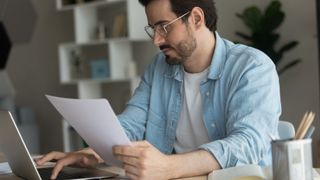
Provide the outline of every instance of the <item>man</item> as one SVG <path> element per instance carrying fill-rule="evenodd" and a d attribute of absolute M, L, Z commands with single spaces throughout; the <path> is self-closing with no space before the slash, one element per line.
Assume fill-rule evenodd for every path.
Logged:
<path fill-rule="evenodd" d="M 142 76 L 141 82 L 123 113 L 118 116 L 121 123 L 130 139 L 134 142 L 132 147 L 122 146 L 113 147 L 114 153 L 118 159 L 122 161 L 127 176 L 133 179 L 167 179 L 207 174 L 212 170 L 245 164 L 269 165 L 271 160 L 270 153 L 270 135 L 277 136 L 277 129 L 278 121 L 281 110 L 278 79 L 274 64 L 265 54 L 255 49 L 242 45 L 236 45 L 220 37 L 216 30 L 217 17 L 213 0 L 138 0 L 144 5 L 149 25 L 145 29 L 155 45 L 159 47 L 162 52 L 158 54 Z M 56 176 L 63 166 L 73 164 L 81 166 L 94 166 L 102 160 L 91 148 L 72 153 L 51 152 L 37 162 L 41 164 L 52 159 L 57 159 L 57 165 L 53 171 L 52 178 Z"/>

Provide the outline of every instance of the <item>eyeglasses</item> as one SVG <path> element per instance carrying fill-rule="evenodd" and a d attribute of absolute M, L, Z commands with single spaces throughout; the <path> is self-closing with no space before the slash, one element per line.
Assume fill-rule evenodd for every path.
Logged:
<path fill-rule="evenodd" d="M 157 32 L 160 36 L 165 37 L 167 36 L 168 32 L 167 27 L 175 22 L 179 20 L 191 12 L 189 10 L 188 12 L 167 23 L 165 24 L 159 24 L 152 26 L 145 26 L 145 28 L 144 28 L 146 32 L 152 40 L 153 38 L 154 40 L 155 33 Z"/>

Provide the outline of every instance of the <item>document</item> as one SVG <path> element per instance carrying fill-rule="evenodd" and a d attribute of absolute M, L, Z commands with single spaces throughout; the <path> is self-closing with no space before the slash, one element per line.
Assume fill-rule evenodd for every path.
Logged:
<path fill-rule="evenodd" d="M 7 162 L 4 162 L 0 163 L 0 174 L 7 174 L 12 173 L 11 169 L 8 163 Z"/>
<path fill-rule="evenodd" d="M 215 170 L 208 175 L 208 180 L 214 180 L 218 179 L 229 180 L 271 180 L 272 178 L 272 172 L 271 167 L 267 167 L 263 168 L 257 165 L 249 164 L 250 165 L 245 165 L 227 168 L 219 170 Z"/>
<path fill-rule="evenodd" d="M 273 179 L 272 168 L 271 166 L 263 167 L 258 166 L 260 165 L 251 164 L 247 164 L 249 165 L 244 165 L 233 167 L 217 170 L 215 170 L 210 173 L 209 174 L 207 179 L 210 180 L 221 180 L 219 179 L 228 180 L 271 180 Z M 313 179 L 316 180 L 320 180 L 320 176 L 316 169 L 313 168 Z"/>
<path fill-rule="evenodd" d="M 57 97 L 46 95 L 49 100 L 57 110 L 63 117 L 78 133 L 86 142 L 105 162 L 107 164 L 118 166 L 122 163 L 116 159 L 113 155 L 112 151 L 112 147 L 116 145 L 127 145 L 131 146 L 131 143 L 124 130 L 118 120 L 112 108 L 109 103 L 106 99 L 73 99 Z"/>

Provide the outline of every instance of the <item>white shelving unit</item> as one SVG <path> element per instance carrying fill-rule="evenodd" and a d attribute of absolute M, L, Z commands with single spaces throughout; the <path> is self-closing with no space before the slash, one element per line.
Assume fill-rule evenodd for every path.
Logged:
<path fill-rule="evenodd" d="M 74 84 L 78 86 L 78 98 L 101 98 L 103 95 L 102 85 L 107 83 L 124 82 L 130 83 L 131 91 L 137 86 L 138 81 L 135 75 L 135 67 L 136 62 L 134 58 L 133 46 L 135 42 L 145 43 L 151 46 L 149 39 L 144 31 L 144 26 L 148 23 L 144 12 L 144 8 L 135 0 L 75 0 L 76 4 L 70 4 L 71 0 L 56 0 L 56 6 L 59 11 L 73 11 L 74 19 L 74 27 L 75 41 L 60 44 L 58 49 L 59 53 L 60 77 L 61 84 Z M 73 151 L 82 147 L 82 143 L 81 139 L 69 126 L 64 120 L 63 123 L 63 138 L 65 151 Z M 104 74 L 98 78 L 93 75 L 94 68 L 92 63 L 97 60 L 105 66 L 101 70 Z"/>

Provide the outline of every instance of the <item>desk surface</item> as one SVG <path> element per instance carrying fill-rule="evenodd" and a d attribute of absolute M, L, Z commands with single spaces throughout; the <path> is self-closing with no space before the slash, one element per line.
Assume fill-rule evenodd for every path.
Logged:
<path fill-rule="evenodd" d="M 110 179 L 116 180 L 120 180 L 128 179 L 124 177 L 124 170 L 120 168 L 116 167 L 99 167 L 99 169 L 100 169 L 117 174 L 119 174 L 119 177 L 113 178 Z M 18 177 L 11 173 L 9 174 L 0 174 L 0 179 L 3 180 L 20 180 L 22 179 Z M 181 178 L 178 180 L 207 180 L 207 176 L 196 176 L 198 177 Z M 5 158 L 3 154 L 0 151 L 0 163 L 3 162 L 5 162 Z M 320 180 L 320 176 L 317 176 L 313 179 L 316 180 Z M 315 168 L 315 169 L 319 174 L 320 172 L 320 168 Z"/>
<path fill-rule="evenodd" d="M 99 169 L 100 169 L 117 174 L 121 175 L 120 176 L 115 178 L 111 178 L 111 179 L 118 180 L 123 179 L 127 179 L 124 177 L 124 173 L 123 169 L 116 167 L 99 167 Z M 11 173 L 9 174 L 0 174 L 0 179 L 3 180 L 20 180 L 22 179 L 18 177 Z M 207 180 L 207 176 L 198 176 L 198 177 L 182 178 L 178 180 Z M 3 154 L 0 151 L 0 163 L 3 162 L 5 162 L 5 158 Z"/>

